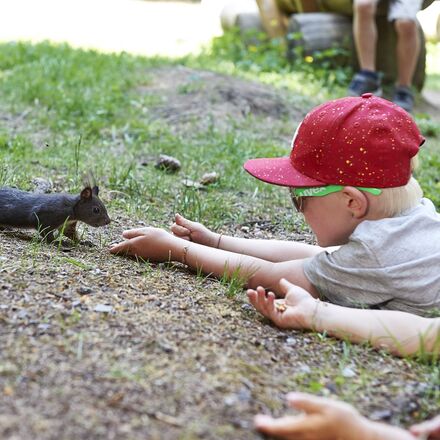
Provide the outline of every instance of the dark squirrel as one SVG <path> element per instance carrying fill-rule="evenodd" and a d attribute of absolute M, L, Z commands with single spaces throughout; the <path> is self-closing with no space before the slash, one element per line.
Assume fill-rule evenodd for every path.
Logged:
<path fill-rule="evenodd" d="M 31 228 L 38 229 L 41 236 L 49 242 L 54 241 L 54 231 L 58 231 L 70 239 L 77 241 L 76 228 L 77 221 L 81 221 L 91 226 L 96 227 L 107 225 L 111 221 L 104 205 L 98 196 L 99 188 L 86 186 L 78 196 L 64 193 L 44 194 L 33 193 L 6 187 L 0 188 L 0 225 L 22 228 Z"/>

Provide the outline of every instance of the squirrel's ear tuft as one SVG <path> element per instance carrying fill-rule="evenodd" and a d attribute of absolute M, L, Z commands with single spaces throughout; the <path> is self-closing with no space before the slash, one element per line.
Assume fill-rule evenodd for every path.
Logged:
<path fill-rule="evenodd" d="M 98 196 L 99 192 L 99 187 L 95 185 L 92 189 L 92 193 L 96 196 Z"/>
<path fill-rule="evenodd" d="M 92 189 L 89 187 L 85 187 L 81 192 L 80 196 L 82 200 L 86 200 L 91 198 L 92 196 Z"/>

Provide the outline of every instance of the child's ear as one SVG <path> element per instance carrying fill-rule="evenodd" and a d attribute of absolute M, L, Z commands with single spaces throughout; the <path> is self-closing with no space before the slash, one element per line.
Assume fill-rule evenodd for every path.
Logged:
<path fill-rule="evenodd" d="M 87 200 L 91 198 L 92 196 L 92 189 L 89 187 L 85 187 L 81 192 L 80 196 L 82 200 Z"/>
<path fill-rule="evenodd" d="M 99 191 L 99 187 L 95 185 L 92 189 L 92 193 L 96 196 L 98 196 Z"/>
<path fill-rule="evenodd" d="M 343 188 L 342 193 L 346 207 L 351 212 L 353 217 L 358 219 L 363 218 L 367 214 L 369 205 L 368 199 L 366 195 L 361 191 L 354 187 L 347 186 Z"/>

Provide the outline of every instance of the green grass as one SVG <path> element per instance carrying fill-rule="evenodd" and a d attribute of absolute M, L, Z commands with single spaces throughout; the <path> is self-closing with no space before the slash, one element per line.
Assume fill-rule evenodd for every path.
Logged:
<path fill-rule="evenodd" d="M 25 189 L 31 188 L 30 176 L 61 176 L 61 190 L 78 191 L 82 186 L 82 174 L 92 171 L 106 188 L 123 192 L 128 197 L 112 202 L 114 206 L 144 217 L 148 221 L 162 222 L 165 216 L 176 209 L 183 214 L 198 219 L 204 218 L 210 225 L 218 225 L 239 215 L 235 208 L 234 192 L 236 188 L 252 191 L 260 185 L 246 176 L 241 166 L 246 159 L 258 154 L 273 155 L 284 154 L 284 148 L 269 143 L 265 145 L 255 139 L 234 132 L 218 133 L 214 130 L 207 133 L 196 133 L 184 139 L 159 122 L 150 120 L 144 116 L 152 102 L 160 100 L 160 96 L 151 96 L 139 93 L 139 88 L 149 83 L 148 69 L 173 63 L 165 60 L 137 58 L 126 55 L 104 55 L 91 51 L 74 50 L 64 45 L 41 44 L 33 46 L 20 43 L 1 45 L 0 50 L 0 65 L 1 97 L 12 113 L 31 112 L 32 127 L 25 134 L 12 135 L 6 127 L 0 128 L 0 185 L 16 185 Z M 222 179 L 214 188 L 202 193 L 181 186 L 182 175 L 169 175 L 151 166 L 141 166 L 141 157 L 161 153 L 173 155 L 184 163 L 184 176 L 195 179 L 206 171 L 221 171 Z M 31 134 L 43 130 L 46 146 L 37 149 Z M 112 153 L 115 144 L 123 144 L 124 154 Z M 272 189 L 267 188 L 262 197 L 270 196 Z"/>
<path fill-rule="evenodd" d="M 238 29 L 232 29 L 220 37 L 214 39 L 211 46 L 196 58 L 188 57 L 184 61 L 194 67 L 206 68 L 230 74 L 258 80 L 275 86 L 282 89 L 286 88 L 299 94 L 307 96 L 309 101 L 312 96 L 318 102 L 337 96 L 343 96 L 346 85 L 352 74 L 351 68 L 341 67 L 346 64 L 347 54 L 343 49 L 331 49 L 317 53 L 313 56 L 303 56 L 300 50 L 292 63 L 286 59 L 287 45 L 283 39 L 276 39 L 268 40 L 264 33 L 249 31 L 244 39 Z M 298 37 L 291 34 L 290 38 Z"/>
<path fill-rule="evenodd" d="M 258 199 L 264 204 L 274 200 L 285 206 L 285 195 L 280 189 L 257 183 L 243 172 L 242 165 L 248 157 L 286 154 L 286 146 L 256 137 L 249 131 L 232 129 L 225 133 L 211 129 L 206 132 L 196 132 L 184 138 L 173 133 L 170 128 L 145 116 L 152 104 L 160 102 L 161 96 L 139 93 L 139 89 L 151 82 L 149 68 L 174 64 L 177 60 L 149 59 L 124 54 L 105 55 L 92 51 L 74 50 L 65 45 L 11 43 L 0 45 L 0 97 L 12 113 L 30 112 L 28 132 L 14 134 L 0 125 L 0 184 L 31 188 L 30 176 L 46 175 L 61 176 L 62 190 L 78 191 L 82 184 L 81 176 L 91 170 L 108 189 L 124 192 L 128 197 L 111 202 L 116 207 L 146 217 L 147 221 L 158 221 L 176 209 L 193 218 L 203 219 L 211 226 L 238 219 L 241 214 L 237 207 L 236 188 L 250 194 L 259 188 Z M 340 56 L 337 52 L 298 61 L 290 66 L 284 56 L 285 47 L 280 40 L 251 45 L 243 43 L 234 32 L 214 41 L 212 46 L 197 58 L 189 57 L 179 61 L 189 66 L 218 71 L 265 82 L 299 95 L 298 101 L 309 107 L 316 102 L 341 95 L 351 72 L 345 68 L 331 68 L 333 57 Z M 160 153 L 173 155 L 184 163 L 183 175 L 196 180 L 205 171 L 219 171 L 222 177 L 216 186 L 204 193 L 181 187 L 181 175 L 168 175 L 150 166 L 144 167 L 140 163 L 142 157 Z M 440 161 L 439 150 L 439 125 L 422 115 L 418 120 L 425 134 L 429 136 L 429 147 L 422 151 L 423 162 L 418 176 L 426 193 L 440 206 L 436 170 Z M 45 146 L 37 149 L 31 133 L 43 131 Z M 114 153 L 115 144 L 123 145 L 124 154 Z"/>

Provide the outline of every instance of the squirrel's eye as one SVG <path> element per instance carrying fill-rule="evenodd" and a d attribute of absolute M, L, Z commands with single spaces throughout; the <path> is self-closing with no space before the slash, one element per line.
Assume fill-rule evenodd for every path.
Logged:
<path fill-rule="evenodd" d="M 100 211 L 99 207 L 93 207 L 93 213 L 95 214 L 99 214 L 100 212 Z"/>

